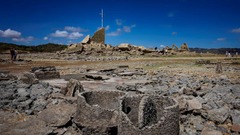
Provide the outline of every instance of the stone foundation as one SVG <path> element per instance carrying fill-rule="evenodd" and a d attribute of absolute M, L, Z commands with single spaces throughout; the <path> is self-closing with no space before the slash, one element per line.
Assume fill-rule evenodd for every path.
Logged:
<path fill-rule="evenodd" d="M 78 95 L 77 104 L 77 110 L 76 115 L 74 119 L 75 123 L 80 127 L 81 127 L 84 135 L 91 134 L 97 134 L 95 135 L 104 134 L 109 135 L 117 132 L 117 128 L 119 121 L 119 114 L 118 110 L 119 104 L 119 98 L 124 95 L 124 93 L 119 91 L 94 91 L 90 92 L 84 92 Z"/>
<path fill-rule="evenodd" d="M 167 97 L 163 97 L 151 95 L 142 95 L 138 96 L 127 96 L 122 98 L 121 101 L 121 106 L 122 110 L 120 114 L 120 120 L 121 118 L 119 125 L 119 135 L 129 135 L 127 134 L 136 135 L 178 135 L 179 133 L 179 112 L 178 103 L 174 100 Z"/>
<path fill-rule="evenodd" d="M 44 67 L 34 67 L 32 68 L 32 72 L 36 75 L 37 79 L 41 79 L 39 80 L 46 79 L 51 79 L 60 78 L 60 74 L 56 69 L 54 66 L 48 66 Z"/>
<path fill-rule="evenodd" d="M 142 94 L 134 95 L 129 95 L 124 92 L 118 91 L 92 91 L 90 92 L 83 92 L 78 95 L 77 104 L 77 111 L 74 120 L 78 127 L 80 127 L 84 135 L 90 134 L 119 135 L 170 135 L 179 135 L 179 112 L 178 103 L 174 100 L 170 98 L 166 97 L 162 97 L 155 95 L 146 95 Z"/>

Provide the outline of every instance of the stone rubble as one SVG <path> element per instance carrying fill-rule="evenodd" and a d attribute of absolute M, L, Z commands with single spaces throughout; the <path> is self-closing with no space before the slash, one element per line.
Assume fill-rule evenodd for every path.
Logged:
<path fill-rule="evenodd" d="M 229 79 L 227 76 L 211 77 L 181 74 L 172 74 L 165 72 L 158 71 L 153 73 L 137 69 L 138 72 L 128 68 L 123 69 L 119 68 L 105 70 L 93 71 L 85 73 L 94 77 L 108 77 L 105 79 L 88 79 L 84 76 L 77 79 L 71 79 L 74 75 L 66 77 L 69 80 L 64 84 L 66 88 L 56 87 L 47 81 L 34 76 L 36 72 L 50 71 L 57 72 L 57 70 L 49 66 L 49 68 L 33 68 L 31 72 L 24 73 L 22 78 L 14 76 L 7 72 L 1 72 L 1 78 L 7 78 L 0 81 L 0 130 L 2 135 L 33 134 L 56 134 L 60 135 L 79 134 L 87 135 L 88 134 L 119 134 L 124 133 L 124 125 L 120 128 L 113 124 L 118 120 L 114 111 L 111 112 L 111 121 L 113 125 L 102 128 L 100 126 L 94 127 L 94 120 L 90 123 L 84 123 L 87 117 L 81 116 L 81 118 L 76 110 L 81 100 L 77 100 L 77 95 L 85 93 L 89 98 L 95 94 L 88 94 L 93 90 L 91 89 L 95 84 L 94 91 L 105 91 L 111 88 L 111 91 L 116 91 L 120 93 L 127 93 L 130 95 L 149 95 L 162 96 L 178 100 L 179 112 L 179 120 L 180 124 L 179 135 L 222 135 L 227 134 L 232 135 L 236 135 L 240 133 L 240 85 L 239 81 Z M 117 101 L 113 98 L 110 103 L 110 99 L 103 103 L 100 98 L 107 99 L 107 94 L 104 94 L 99 97 L 99 101 L 94 99 L 86 101 L 93 107 L 108 106 Z M 136 134 L 140 133 L 140 131 L 128 129 L 128 133 Z M 120 117 L 128 124 L 128 120 L 125 115 Z M 149 124 L 142 122 L 139 127 Z M 150 119 L 150 124 L 156 119 Z M 130 111 L 127 107 L 126 114 Z M 93 115 L 101 116 L 101 113 Z M 149 103 L 154 102 L 146 99 Z M 144 117 L 149 118 L 145 114 Z M 154 106 L 149 107 L 154 109 Z M 154 115 L 154 110 L 151 111 Z M 131 123 L 128 128 L 131 128 Z M 146 133 L 151 132 L 146 130 Z M 51 77 L 44 79 L 51 79 Z M 101 125 L 101 122 L 97 124 Z M 152 133 L 155 134 L 154 130 Z M 87 113 L 87 111 L 82 113 Z"/>

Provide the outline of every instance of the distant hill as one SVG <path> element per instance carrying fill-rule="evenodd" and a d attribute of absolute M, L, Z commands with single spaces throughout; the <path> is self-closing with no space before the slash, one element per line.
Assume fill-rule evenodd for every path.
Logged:
<path fill-rule="evenodd" d="M 39 45 L 37 46 L 33 46 L 19 45 L 8 43 L 6 43 L 0 42 L 0 53 L 6 52 L 7 51 L 11 48 L 15 48 L 16 50 L 20 50 L 24 52 L 53 52 L 60 51 L 68 47 L 66 46 L 68 45 L 63 45 L 51 43 Z"/>
<path fill-rule="evenodd" d="M 208 49 L 204 48 L 190 48 L 191 53 L 192 52 L 201 53 L 205 53 L 209 52 L 207 53 L 222 54 L 226 54 L 226 50 L 227 51 L 231 53 L 236 53 L 236 52 L 240 53 L 240 48 L 212 48 Z"/>

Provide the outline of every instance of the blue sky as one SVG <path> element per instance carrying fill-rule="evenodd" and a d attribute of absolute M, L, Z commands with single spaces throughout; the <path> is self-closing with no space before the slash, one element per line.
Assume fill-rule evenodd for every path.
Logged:
<path fill-rule="evenodd" d="M 92 36 L 95 31 L 101 27 L 101 18 L 100 13 L 102 8 L 104 11 L 104 26 L 106 30 L 106 44 L 117 45 L 121 43 L 128 43 L 141 46 L 150 47 L 157 47 L 175 44 L 178 46 L 186 42 L 191 47 L 196 47 L 203 48 L 240 47 L 240 0 L 0 0 L 0 42 L 4 42 L 28 45 L 35 45 L 49 43 L 53 43 L 68 44 L 81 42 L 84 37 L 89 34 Z"/>

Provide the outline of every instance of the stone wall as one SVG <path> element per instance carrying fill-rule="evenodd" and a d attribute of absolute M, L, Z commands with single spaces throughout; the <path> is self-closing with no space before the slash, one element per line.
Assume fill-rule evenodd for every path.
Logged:
<path fill-rule="evenodd" d="M 102 28 L 100 29 L 94 33 L 93 38 L 92 36 L 91 41 L 98 43 L 105 44 L 105 30 L 106 29 Z"/>
<path fill-rule="evenodd" d="M 119 104 L 119 97 L 124 95 L 124 93 L 119 91 L 94 91 L 90 92 L 84 92 L 78 95 L 77 104 L 77 108 L 76 117 L 75 115 L 74 121 L 78 126 L 83 128 L 83 134 L 86 135 L 90 134 L 93 135 L 97 135 L 102 134 L 107 135 L 114 134 L 111 132 L 117 132 L 117 126 L 119 122 L 119 114 L 117 110 L 120 105 Z"/>
<path fill-rule="evenodd" d="M 125 135 L 127 134 L 136 135 L 178 135 L 179 133 L 179 112 L 178 103 L 174 100 L 167 97 L 163 97 L 151 95 L 144 95 L 142 98 L 140 103 L 135 106 L 130 110 L 134 110 L 134 108 L 139 108 L 139 111 L 135 114 L 138 115 L 138 120 L 137 124 L 136 121 L 131 121 L 133 120 L 132 116 L 129 115 L 125 113 L 120 113 L 120 119 L 119 130 L 119 135 Z M 130 97 L 134 100 L 135 98 L 139 99 L 139 97 L 132 96 L 134 97 Z M 126 98 L 130 98 L 129 97 L 125 97 Z M 123 99 L 122 101 L 124 101 L 124 98 Z"/>

